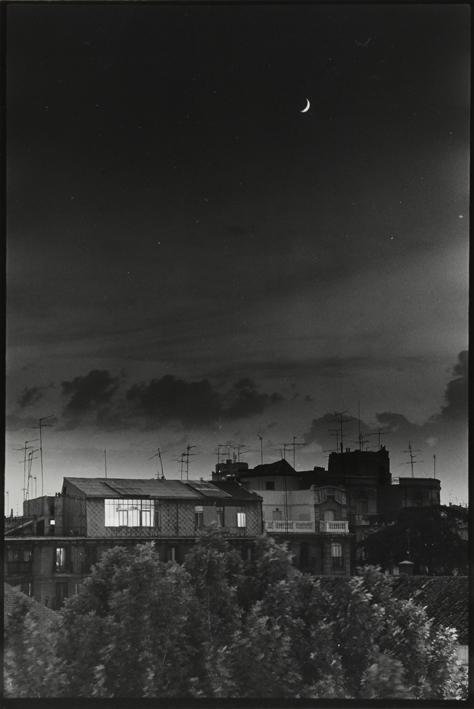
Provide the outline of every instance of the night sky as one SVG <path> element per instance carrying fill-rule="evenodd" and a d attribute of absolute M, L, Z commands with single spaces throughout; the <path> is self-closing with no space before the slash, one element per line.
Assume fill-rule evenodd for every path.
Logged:
<path fill-rule="evenodd" d="M 251 466 L 260 462 L 259 434 L 263 439 L 265 462 L 280 459 L 282 446 L 297 436 L 297 469 L 327 464 L 328 450 L 335 447 L 333 412 L 347 410 L 344 447 L 357 448 L 359 404 L 362 433 L 374 433 L 382 427 L 394 477 L 409 475 L 407 443 L 419 451 L 414 474 L 432 476 L 434 459 L 444 502 L 467 499 L 467 320 L 470 14 L 468 5 L 119 5 L 21 4 L 7 6 L 7 404 L 6 489 L 16 513 L 23 484 L 22 445 L 37 435 L 37 418 L 54 414 L 56 424 L 44 430 L 44 493 L 59 492 L 63 475 L 103 476 L 105 448 L 110 476 L 153 477 L 157 459 L 148 460 L 160 446 L 167 478 L 180 478 L 180 454 L 191 444 L 190 477 L 208 477 L 217 460 L 216 445 L 232 442 Z M 40 493 L 38 458 L 31 467 Z M 367 437 L 369 449 L 377 449 L 377 435 Z"/>

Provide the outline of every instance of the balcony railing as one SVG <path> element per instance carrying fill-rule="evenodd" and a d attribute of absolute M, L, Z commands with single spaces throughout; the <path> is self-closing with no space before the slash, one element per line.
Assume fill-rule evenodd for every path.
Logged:
<path fill-rule="evenodd" d="M 348 534 L 349 530 L 348 521 L 332 521 L 320 520 L 320 533 L 343 534 Z"/>
<path fill-rule="evenodd" d="M 315 526 L 313 521 L 287 520 L 273 520 L 271 521 L 265 521 L 265 529 L 270 532 L 289 533 L 315 533 Z"/>

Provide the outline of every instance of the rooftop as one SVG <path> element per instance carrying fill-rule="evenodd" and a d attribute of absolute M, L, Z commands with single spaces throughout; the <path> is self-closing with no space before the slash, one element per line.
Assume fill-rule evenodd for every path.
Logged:
<path fill-rule="evenodd" d="M 87 497 L 104 498 L 148 497 L 164 499 L 182 499 L 201 500 L 205 498 L 224 500 L 259 500 L 258 495 L 249 492 L 236 483 L 226 481 L 220 482 L 215 482 L 199 480 L 191 480 L 185 481 L 177 480 L 155 479 L 99 478 L 85 478 L 65 477 L 63 489 L 68 484 L 73 485 Z"/>

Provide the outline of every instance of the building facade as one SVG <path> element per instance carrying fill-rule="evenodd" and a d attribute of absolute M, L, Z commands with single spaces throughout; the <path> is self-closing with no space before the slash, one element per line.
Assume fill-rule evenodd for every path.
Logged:
<path fill-rule="evenodd" d="M 233 481 L 211 482 L 197 481 L 73 478 L 65 478 L 61 493 L 52 498 L 40 498 L 25 502 L 25 512 L 31 514 L 29 519 L 25 515 L 18 527 L 10 525 L 5 537 L 5 581 L 53 609 L 59 608 L 67 596 L 72 595 L 105 551 L 117 545 L 128 546 L 153 540 L 161 559 L 181 562 L 206 527 L 213 526 L 222 530 L 228 540 L 245 555 L 249 555 L 254 539 L 263 532 L 261 498 Z"/>
<path fill-rule="evenodd" d="M 347 450 L 329 454 L 328 468 L 316 467 L 312 470 L 297 471 L 284 459 L 274 463 L 258 465 L 251 470 L 246 463 L 229 461 L 217 465 L 212 479 L 216 481 L 228 479 L 237 480 L 248 489 L 262 496 L 264 527 L 268 533 L 286 541 L 295 556 L 295 563 L 301 569 L 324 575 L 352 574 L 358 564 L 364 562 L 358 547 L 381 517 L 395 513 L 404 507 L 440 505 L 440 481 L 432 478 L 401 478 L 392 480 L 388 450 L 382 445 L 378 451 Z"/>

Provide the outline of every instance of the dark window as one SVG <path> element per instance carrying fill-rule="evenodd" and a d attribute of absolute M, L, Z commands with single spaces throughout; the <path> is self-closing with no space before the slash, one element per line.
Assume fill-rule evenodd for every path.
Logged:
<path fill-rule="evenodd" d="M 8 565 L 7 569 L 9 574 L 16 574 L 29 573 L 31 572 L 32 556 L 32 550 L 28 548 L 20 547 L 13 549 L 8 549 L 7 554 L 7 559 Z"/>
<path fill-rule="evenodd" d="M 198 529 L 202 528 L 204 525 L 204 514 L 203 507 L 201 506 L 196 506 L 195 509 L 195 528 Z"/>
<path fill-rule="evenodd" d="M 224 527 L 224 507 L 217 507 L 216 510 L 217 527 Z"/>
<path fill-rule="evenodd" d="M 331 548 L 332 566 L 334 570 L 341 569 L 343 568 L 344 562 L 342 551 L 342 545 L 339 543 L 332 543 Z"/>
<path fill-rule="evenodd" d="M 59 609 L 62 605 L 64 601 L 68 596 L 68 582 L 56 582 L 56 596 L 55 601 L 56 609 Z"/>
<path fill-rule="evenodd" d="M 275 482 L 273 481 L 266 481 L 265 485 L 265 489 L 268 490 L 275 490 Z"/>

